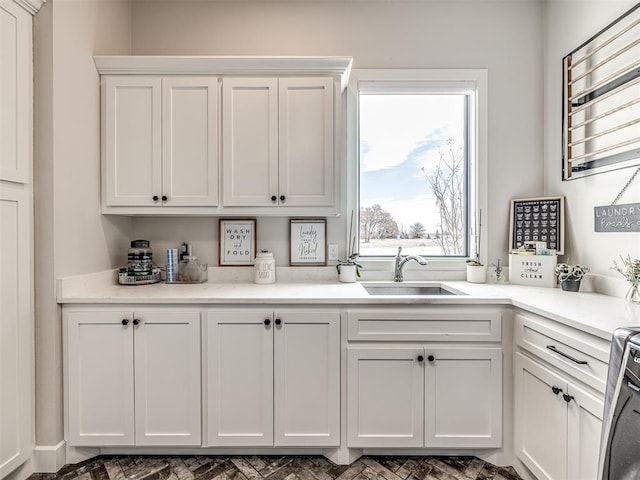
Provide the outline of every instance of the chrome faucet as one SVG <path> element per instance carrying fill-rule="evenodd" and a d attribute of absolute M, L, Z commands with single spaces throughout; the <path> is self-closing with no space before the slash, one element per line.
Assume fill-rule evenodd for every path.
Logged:
<path fill-rule="evenodd" d="M 405 264 L 412 260 L 416 261 L 421 265 L 427 265 L 429 262 L 422 257 L 418 255 L 401 255 L 402 247 L 398 247 L 398 252 L 395 258 L 394 279 L 395 282 L 403 282 L 403 274 L 402 270 Z"/>

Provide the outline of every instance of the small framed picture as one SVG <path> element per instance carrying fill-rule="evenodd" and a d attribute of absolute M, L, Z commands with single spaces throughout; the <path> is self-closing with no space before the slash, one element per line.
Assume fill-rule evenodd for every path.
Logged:
<path fill-rule="evenodd" d="M 327 247 L 326 228 L 326 218 L 318 219 L 290 218 L 290 266 L 326 266 L 326 251 Z"/>
<path fill-rule="evenodd" d="M 564 197 L 560 196 L 544 197 L 517 199 L 511 199 L 510 215 L 509 248 L 510 253 L 531 242 L 544 242 L 547 248 L 556 250 L 558 255 L 562 255 L 564 251 Z"/>
<path fill-rule="evenodd" d="M 219 219 L 219 266 L 251 266 L 254 264 L 256 243 L 256 218 L 244 218 L 240 219 Z"/>

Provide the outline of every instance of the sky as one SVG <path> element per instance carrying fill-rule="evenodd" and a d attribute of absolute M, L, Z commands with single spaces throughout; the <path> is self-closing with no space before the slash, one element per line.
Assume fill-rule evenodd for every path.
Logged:
<path fill-rule="evenodd" d="M 438 146 L 446 147 L 445 141 L 453 139 L 455 148 L 463 147 L 464 133 L 464 95 L 364 95 L 360 97 L 360 184 L 361 206 L 366 207 L 378 203 L 407 231 L 412 224 L 419 222 L 425 225 L 427 232 L 434 233 L 438 227 L 438 211 L 436 201 L 422 169 L 433 170 L 439 159 Z"/>

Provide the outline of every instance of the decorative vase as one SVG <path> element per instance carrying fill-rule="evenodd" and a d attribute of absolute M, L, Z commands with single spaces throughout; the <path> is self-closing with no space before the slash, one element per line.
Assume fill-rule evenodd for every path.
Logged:
<path fill-rule="evenodd" d="M 356 265 L 352 264 L 342 264 L 337 266 L 339 274 L 339 281 L 345 283 L 352 283 L 356 282 Z"/>
<path fill-rule="evenodd" d="M 630 302 L 636 303 L 640 303 L 640 291 L 639 289 L 640 285 L 636 283 L 635 284 L 631 284 L 631 285 L 625 296 L 625 299 Z"/>
<path fill-rule="evenodd" d="M 581 279 L 570 278 L 565 280 L 561 281 L 561 287 L 563 291 L 578 292 L 580 288 Z"/>
<path fill-rule="evenodd" d="M 486 283 L 486 274 L 487 270 L 485 265 L 473 265 L 467 265 L 466 268 L 467 272 L 466 276 L 468 282 L 475 283 Z"/>

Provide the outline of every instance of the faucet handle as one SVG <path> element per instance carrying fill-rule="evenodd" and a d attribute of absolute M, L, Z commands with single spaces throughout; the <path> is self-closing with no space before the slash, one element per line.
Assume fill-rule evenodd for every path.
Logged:
<path fill-rule="evenodd" d="M 397 255 L 399 256 L 401 255 L 402 247 L 403 246 L 400 246 L 398 247 L 398 251 Z"/>

